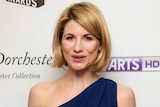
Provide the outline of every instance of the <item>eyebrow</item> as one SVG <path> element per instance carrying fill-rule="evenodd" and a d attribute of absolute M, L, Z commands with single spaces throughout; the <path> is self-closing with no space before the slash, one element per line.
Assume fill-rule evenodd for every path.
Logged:
<path fill-rule="evenodd" d="M 70 35 L 74 36 L 74 34 L 70 33 L 65 33 L 67 34 L 63 34 L 62 37 L 65 37 L 66 35 Z"/>
<path fill-rule="evenodd" d="M 70 35 L 74 36 L 75 35 L 71 33 L 67 33 L 62 36 Z M 89 33 L 87 33 L 82 36 L 85 36 L 92 35 Z"/>
<path fill-rule="evenodd" d="M 88 36 L 88 35 L 91 35 L 90 33 L 86 34 L 84 36 Z M 92 35 L 93 36 L 93 35 Z"/>

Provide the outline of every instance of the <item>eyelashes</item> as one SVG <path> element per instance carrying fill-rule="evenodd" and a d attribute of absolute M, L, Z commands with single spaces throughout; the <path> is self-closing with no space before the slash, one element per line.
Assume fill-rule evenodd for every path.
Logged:
<path fill-rule="evenodd" d="M 67 40 L 71 40 L 75 37 L 71 36 L 66 37 Z"/>
<path fill-rule="evenodd" d="M 87 37 L 86 35 L 85 40 L 90 41 L 94 39 L 90 37 L 89 37 Z"/>

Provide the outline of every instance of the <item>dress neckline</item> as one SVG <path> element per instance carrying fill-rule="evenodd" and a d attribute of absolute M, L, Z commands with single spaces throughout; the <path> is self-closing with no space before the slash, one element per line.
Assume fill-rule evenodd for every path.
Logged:
<path fill-rule="evenodd" d="M 59 107 L 63 106 L 75 100 L 80 96 L 84 94 L 86 92 L 96 84 L 100 82 L 100 81 L 104 79 L 104 78 L 101 77 L 95 81 L 88 86 L 81 92 L 77 95 L 68 101 L 58 106 Z"/>

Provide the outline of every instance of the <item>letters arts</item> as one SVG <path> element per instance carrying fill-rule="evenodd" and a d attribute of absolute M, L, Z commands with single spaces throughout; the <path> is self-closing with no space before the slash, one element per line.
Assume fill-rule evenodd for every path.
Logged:
<path fill-rule="evenodd" d="M 129 58 L 123 57 L 125 58 L 111 58 L 109 66 L 107 70 L 108 71 L 141 71 L 142 69 L 142 58 L 137 58 L 139 57 L 135 58 Z"/>
<path fill-rule="evenodd" d="M 112 57 L 110 60 L 110 62 L 108 68 L 107 67 L 106 71 L 113 72 L 128 71 L 137 71 L 135 72 L 139 71 L 137 72 L 142 71 L 148 71 L 146 72 L 151 71 L 149 72 L 153 71 L 151 72 L 156 71 L 160 71 L 160 57 Z"/>
<path fill-rule="evenodd" d="M 10 2 L 23 5 L 34 7 L 38 8 L 39 7 L 43 5 L 44 5 L 44 0 L 7 0 L 5 1 Z"/>

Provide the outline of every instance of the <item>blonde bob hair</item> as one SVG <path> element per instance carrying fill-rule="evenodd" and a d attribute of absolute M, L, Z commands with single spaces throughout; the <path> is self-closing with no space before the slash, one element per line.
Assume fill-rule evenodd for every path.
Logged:
<path fill-rule="evenodd" d="M 104 70 L 108 65 L 110 58 L 111 48 L 111 44 L 109 32 L 104 18 L 100 10 L 93 4 L 89 2 L 82 2 L 78 3 L 75 3 L 66 8 L 61 15 L 57 22 L 57 23 L 54 34 L 52 48 L 53 48 L 54 58 L 53 63 L 53 67 L 58 67 L 58 68 L 67 66 L 67 63 L 64 58 L 63 55 L 61 48 L 61 41 L 65 25 L 67 25 L 65 24 L 71 20 L 74 20 L 82 26 L 89 32 L 94 36 L 100 41 L 101 48 L 96 59 L 92 64 L 93 70 L 94 72 L 98 72 Z"/>

